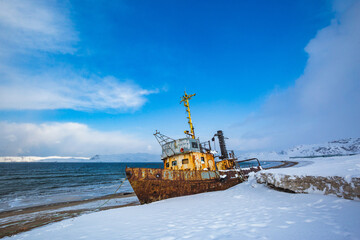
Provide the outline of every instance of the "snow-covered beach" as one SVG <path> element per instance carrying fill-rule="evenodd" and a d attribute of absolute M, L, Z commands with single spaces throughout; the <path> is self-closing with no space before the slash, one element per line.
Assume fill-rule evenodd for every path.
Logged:
<path fill-rule="evenodd" d="M 253 239 L 360 239 L 360 204 L 358 200 L 349 200 L 330 195 L 324 195 L 318 192 L 314 192 L 310 194 L 294 194 L 276 191 L 256 182 L 256 176 L 252 175 L 248 181 L 227 190 L 169 199 L 144 205 L 115 209 L 93 213 L 55 223 L 13 236 L 8 239 L 143 239 Z M 348 179 L 360 177 L 360 155 L 342 157 L 307 159 L 299 159 L 299 164 L 290 168 L 273 169 L 262 171 L 277 174 L 330 176 L 340 176 Z"/>
<path fill-rule="evenodd" d="M 226 191 L 206 193 L 170 199 L 145 205 L 129 207 L 90 214 L 56 223 L 14 236 L 11 239 L 108 239 L 244 239 L 272 239 L 360 239 L 360 207 L 359 202 L 342 199 L 331 196 L 304 194 L 292 194 L 275 191 L 256 183 L 253 179 L 246 183 L 240 184 Z"/>

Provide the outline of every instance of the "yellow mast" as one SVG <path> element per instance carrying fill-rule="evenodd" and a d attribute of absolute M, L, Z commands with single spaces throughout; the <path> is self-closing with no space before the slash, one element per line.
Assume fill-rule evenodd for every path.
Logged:
<path fill-rule="evenodd" d="M 186 134 L 191 135 L 192 138 L 195 139 L 194 127 L 193 126 L 190 112 L 189 101 L 191 98 L 192 97 L 196 95 L 197 94 L 194 94 L 188 95 L 185 90 L 184 92 L 184 96 L 182 97 L 181 98 L 180 105 L 183 101 L 186 108 L 187 113 L 188 111 L 188 122 L 190 127 L 191 133 L 191 134 L 188 132 L 190 131 L 184 131 L 185 133 Z"/>

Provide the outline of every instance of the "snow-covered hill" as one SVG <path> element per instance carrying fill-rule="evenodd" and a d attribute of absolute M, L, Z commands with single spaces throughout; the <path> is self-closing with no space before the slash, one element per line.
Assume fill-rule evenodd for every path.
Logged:
<path fill-rule="evenodd" d="M 340 156 L 347 155 L 360 154 L 360 138 L 348 138 L 346 139 L 342 139 L 321 144 L 301 145 L 285 150 L 278 152 L 263 152 L 253 153 L 237 154 L 242 158 L 247 158 L 256 157 L 262 160 L 283 160 L 296 157 L 306 157 L 329 156 Z"/>
<path fill-rule="evenodd" d="M 314 156 L 341 155 L 360 154 L 360 138 L 349 138 L 347 139 L 343 139 L 329 142 L 324 144 L 302 145 L 293 148 L 285 151 L 279 153 L 293 157 L 304 156 Z"/>
<path fill-rule="evenodd" d="M 349 138 L 347 139 L 343 139 L 329 142 L 325 144 L 302 145 L 293 148 L 279 153 L 287 155 L 294 157 L 299 156 L 311 156 L 334 155 L 339 155 L 360 154 L 360 138 Z"/>

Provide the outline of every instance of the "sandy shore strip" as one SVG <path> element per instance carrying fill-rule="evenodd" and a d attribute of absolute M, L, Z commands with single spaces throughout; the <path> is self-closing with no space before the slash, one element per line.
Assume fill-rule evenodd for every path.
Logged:
<path fill-rule="evenodd" d="M 280 162 L 282 163 L 276 166 L 267 168 L 262 168 L 265 170 L 269 169 L 284 168 L 292 167 L 298 164 L 298 162 L 294 161 L 266 161 L 269 162 Z"/>
<path fill-rule="evenodd" d="M 97 198 L 84 200 L 60 203 L 54 203 L 54 204 L 38 206 L 8 211 L 0 212 L 0 238 L 17 234 L 21 232 L 27 231 L 37 227 L 43 226 L 47 224 L 78 216 L 89 213 L 105 210 L 129 206 L 140 205 L 135 194 L 136 193 L 118 193 Z"/>

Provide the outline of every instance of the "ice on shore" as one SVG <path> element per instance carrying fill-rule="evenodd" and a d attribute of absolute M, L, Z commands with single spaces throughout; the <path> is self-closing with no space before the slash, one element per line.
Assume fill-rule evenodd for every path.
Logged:
<path fill-rule="evenodd" d="M 42 227 L 11 237 L 10 239 L 38 240 L 79 239 L 228 239 L 360 239 L 360 202 L 342 199 L 332 196 L 305 194 L 292 194 L 275 191 L 259 184 L 253 178 L 249 181 L 224 191 L 213 192 L 164 200 L 145 205 L 128 207 L 94 213 L 67 220 Z"/>

